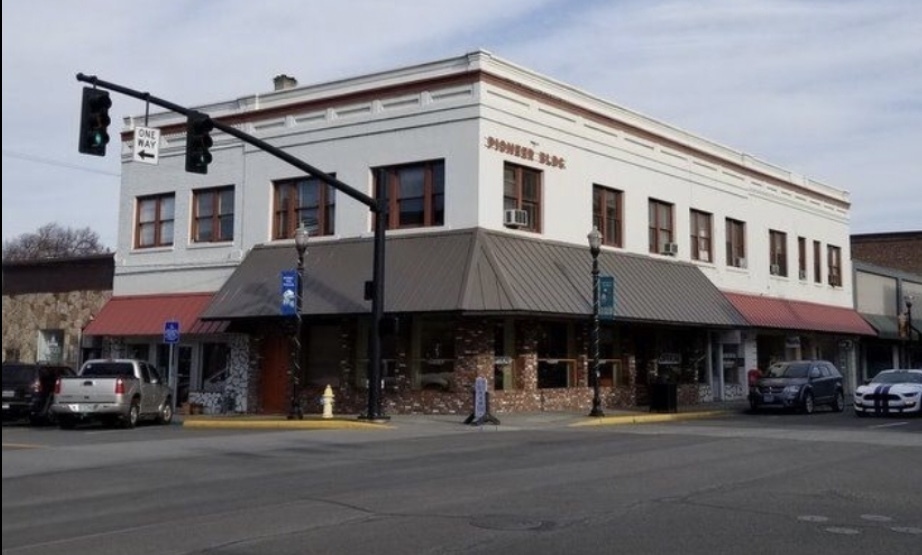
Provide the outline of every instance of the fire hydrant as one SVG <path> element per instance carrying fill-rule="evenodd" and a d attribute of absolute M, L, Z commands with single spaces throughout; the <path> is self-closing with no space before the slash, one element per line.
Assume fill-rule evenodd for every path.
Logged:
<path fill-rule="evenodd" d="M 333 418 L 333 414 L 334 394 L 332 389 L 330 385 L 327 385 L 321 398 L 321 401 L 323 405 L 323 409 L 322 418 Z"/>

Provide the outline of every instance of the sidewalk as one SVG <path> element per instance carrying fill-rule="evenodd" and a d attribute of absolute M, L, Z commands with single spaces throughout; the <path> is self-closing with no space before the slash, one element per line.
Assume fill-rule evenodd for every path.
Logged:
<path fill-rule="evenodd" d="M 353 414 L 336 415 L 332 418 L 324 418 L 319 414 L 306 414 L 303 419 L 289 419 L 284 415 L 177 415 L 176 421 L 189 428 L 337 430 L 384 430 L 397 428 L 426 426 L 447 428 L 467 429 L 480 427 L 476 425 L 464 425 L 467 415 L 451 414 L 410 414 L 392 415 L 380 421 L 364 420 Z M 678 407 L 677 411 L 668 413 L 650 412 L 642 408 L 635 410 L 608 410 L 603 417 L 589 417 L 588 413 L 558 412 L 499 413 L 494 415 L 500 424 L 486 423 L 482 427 L 510 429 L 546 429 L 575 427 L 620 425 L 665 422 L 709 418 L 744 412 L 747 406 L 745 402 L 720 402 Z"/>

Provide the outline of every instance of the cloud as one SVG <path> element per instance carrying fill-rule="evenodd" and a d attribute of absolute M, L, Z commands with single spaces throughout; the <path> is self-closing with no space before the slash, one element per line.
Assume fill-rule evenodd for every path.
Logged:
<path fill-rule="evenodd" d="M 217 102 L 271 90 L 273 77 L 284 72 L 306 85 L 450 57 L 480 48 L 601 98 L 852 193 L 854 232 L 922 229 L 919 148 L 922 139 L 922 5 L 914 0 L 699 0 L 593 0 L 470 0 L 301 2 L 296 0 L 123 2 L 115 0 L 3 2 L 3 239 L 34 230 L 50 221 L 97 230 L 105 244 L 115 246 L 120 160 L 115 154 L 99 159 L 76 154 L 80 94 L 75 74 L 83 71 L 185 105 Z M 140 101 L 114 95 L 113 119 L 145 112 Z"/>

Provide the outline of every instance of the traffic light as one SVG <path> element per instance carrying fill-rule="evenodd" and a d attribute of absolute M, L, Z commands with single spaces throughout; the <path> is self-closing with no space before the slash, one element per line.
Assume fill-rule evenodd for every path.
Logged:
<path fill-rule="evenodd" d="M 80 134 L 78 146 L 79 153 L 101 156 L 106 155 L 106 146 L 109 141 L 109 137 L 107 129 L 111 121 L 108 112 L 112 104 L 108 91 L 86 87 L 83 90 L 81 115 Z"/>
<path fill-rule="evenodd" d="M 209 134 L 213 129 L 213 123 L 208 115 L 196 112 L 192 112 L 187 118 L 186 151 L 185 171 L 194 173 L 207 174 L 207 167 L 212 160 L 212 156 L 209 150 L 214 143 Z"/>

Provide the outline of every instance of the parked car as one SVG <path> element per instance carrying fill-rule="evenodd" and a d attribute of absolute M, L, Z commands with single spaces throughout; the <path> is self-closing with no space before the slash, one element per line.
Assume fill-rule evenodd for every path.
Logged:
<path fill-rule="evenodd" d="M 50 409 L 57 417 L 59 426 L 66 429 L 73 428 L 80 421 L 95 419 L 111 425 L 119 424 L 127 428 L 132 428 L 142 419 L 151 419 L 163 424 L 169 424 L 173 417 L 172 389 L 161 377 L 156 368 L 145 361 L 130 359 L 93 359 L 85 362 L 76 377 L 60 377 L 55 384 L 55 397 Z"/>
<path fill-rule="evenodd" d="M 55 382 L 60 377 L 74 376 L 74 372 L 70 367 L 61 365 L 21 363 L 2 363 L 2 420 L 27 418 L 32 425 L 53 422 L 53 414 L 48 411 L 52 401 Z"/>
<path fill-rule="evenodd" d="M 837 412 L 843 411 L 845 407 L 843 377 L 840 371 L 831 362 L 823 360 L 800 360 L 774 363 L 750 388 L 749 399 L 751 410 L 756 411 L 764 407 L 774 407 L 799 410 L 808 414 L 813 413 L 816 406 L 828 405 Z"/>
<path fill-rule="evenodd" d="M 870 415 L 907 414 L 922 415 L 922 369 L 891 369 L 882 371 L 862 385 L 857 388 L 854 394 L 854 409 L 856 416 L 862 417 Z"/>

